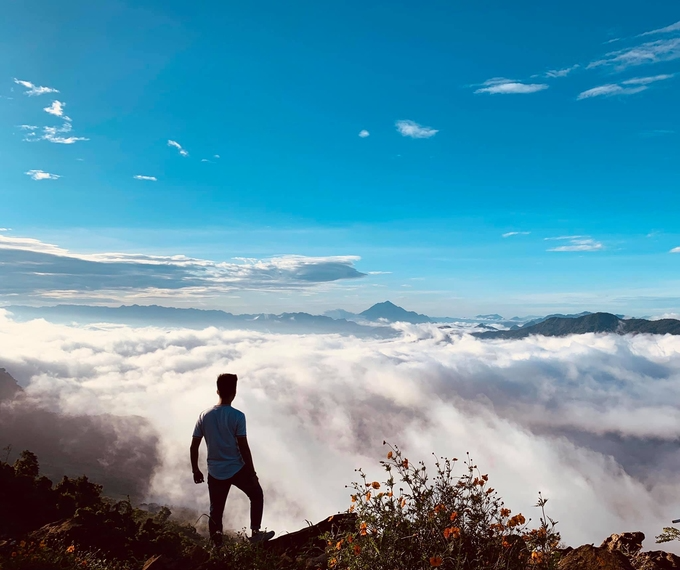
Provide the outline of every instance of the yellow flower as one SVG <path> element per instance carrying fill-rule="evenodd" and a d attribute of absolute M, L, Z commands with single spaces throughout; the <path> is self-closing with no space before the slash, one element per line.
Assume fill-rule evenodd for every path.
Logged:
<path fill-rule="evenodd" d="M 66 549 L 67 554 L 68 553 L 73 553 L 75 551 L 75 547 L 73 544 Z"/>

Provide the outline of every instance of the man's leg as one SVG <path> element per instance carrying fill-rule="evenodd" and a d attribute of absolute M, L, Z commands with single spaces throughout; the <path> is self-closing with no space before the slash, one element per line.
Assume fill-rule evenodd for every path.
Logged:
<path fill-rule="evenodd" d="M 210 501 L 210 510 L 209 531 L 211 539 L 215 541 L 220 541 L 222 537 L 217 537 L 218 533 L 222 534 L 223 526 L 222 522 L 225 505 L 231 485 L 230 480 L 219 480 L 208 474 L 208 485 Z"/>
<path fill-rule="evenodd" d="M 233 485 L 241 490 L 249 497 L 250 503 L 251 530 L 256 531 L 260 530 L 263 513 L 264 500 L 263 491 L 258 479 L 253 473 L 244 473 L 244 467 L 236 474 L 230 480 Z"/>

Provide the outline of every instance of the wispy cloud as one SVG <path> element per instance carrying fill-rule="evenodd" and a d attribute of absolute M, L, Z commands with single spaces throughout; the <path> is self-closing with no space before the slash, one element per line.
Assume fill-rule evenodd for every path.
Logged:
<path fill-rule="evenodd" d="M 156 182 L 157 178 L 153 176 L 140 175 L 136 175 L 132 177 L 137 180 L 149 181 L 153 181 Z"/>
<path fill-rule="evenodd" d="M 653 35 L 663 34 L 676 32 L 680 32 L 680 21 L 665 27 L 657 29 L 642 33 L 638 37 Z"/>
<path fill-rule="evenodd" d="M 553 70 L 549 70 L 545 75 L 547 77 L 554 78 L 558 78 L 565 77 L 575 70 L 581 66 L 579 64 L 575 64 L 575 65 L 565 68 Z"/>
<path fill-rule="evenodd" d="M 671 248 L 670 253 L 680 253 L 680 247 L 676 247 L 672 249 Z"/>
<path fill-rule="evenodd" d="M 607 84 L 590 89 L 579 94 L 577 100 L 601 96 L 626 95 L 632 95 L 647 90 L 651 84 L 656 82 L 670 79 L 674 77 L 674 74 L 664 74 L 653 76 L 632 78 L 621 82 L 620 84 Z"/>
<path fill-rule="evenodd" d="M 168 143 L 167 143 L 169 147 L 173 147 L 177 149 L 180 155 L 186 157 L 189 153 L 177 142 L 173 140 L 168 140 Z"/>
<path fill-rule="evenodd" d="M 64 115 L 64 111 L 65 103 L 61 102 L 62 101 L 54 100 L 50 106 L 44 108 L 44 111 L 55 116 L 62 118 L 67 121 L 72 121 L 69 117 Z"/>
<path fill-rule="evenodd" d="M 0 228 L 0 232 L 6 232 L 11 231 L 11 228 L 6 228 L 2 227 L 4 228 Z"/>
<path fill-rule="evenodd" d="M 439 131 L 430 127 L 424 127 L 411 120 L 398 120 L 395 124 L 397 130 L 402 136 L 419 139 L 432 137 Z"/>
<path fill-rule="evenodd" d="M 57 89 L 41 86 L 37 86 L 32 83 L 28 81 L 20 80 L 15 78 L 14 82 L 26 88 L 28 90 L 23 93 L 29 96 L 34 96 L 41 95 L 49 93 L 60 93 Z"/>
<path fill-rule="evenodd" d="M 475 90 L 474 93 L 479 94 L 526 94 L 533 93 L 547 89 L 549 86 L 546 84 L 525 84 L 520 81 L 503 78 L 493 78 L 484 82 L 480 88 Z"/>
<path fill-rule="evenodd" d="M 220 155 L 219 154 L 215 154 L 214 157 L 214 158 L 219 159 L 220 159 Z"/>
<path fill-rule="evenodd" d="M 645 86 L 631 87 L 625 88 L 617 84 L 608 84 L 600 86 L 582 92 L 577 96 L 577 100 L 603 96 L 607 97 L 615 95 L 632 95 L 643 91 L 648 88 Z"/>
<path fill-rule="evenodd" d="M 593 61 L 586 67 L 590 69 L 602 66 L 609 66 L 613 67 L 618 71 L 622 71 L 630 67 L 647 64 L 651 64 L 670 61 L 680 58 L 680 38 L 670 38 L 645 43 L 635 46 L 607 53 L 603 58 Z"/>
<path fill-rule="evenodd" d="M 18 128 L 22 130 L 30 131 L 34 131 L 38 129 L 39 127 L 37 126 L 29 125 L 23 124 L 25 125 L 18 125 Z"/>
<path fill-rule="evenodd" d="M 361 130 L 358 135 L 361 138 L 365 138 L 370 136 L 370 132 L 364 129 L 365 130 Z"/>
<path fill-rule="evenodd" d="M 24 140 L 32 141 L 33 140 L 45 140 L 52 143 L 61 144 L 73 144 L 80 141 L 85 141 L 89 140 L 88 138 L 71 136 L 67 137 L 61 136 L 62 134 L 71 132 L 72 128 L 70 123 L 66 122 L 60 127 L 44 127 L 42 136 L 38 138 L 29 138 L 36 133 L 29 133 L 28 137 Z"/>
<path fill-rule="evenodd" d="M 32 178 L 32 179 L 37 181 L 42 180 L 55 180 L 61 177 L 58 175 L 50 173 L 40 170 L 30 170 L 24 173 Z"/>
<path fill-rule="evenodd" d="M 547 240 L 561 240 L 568 241 L 568 244 L 548 249 L 548 251 L 557 252 L 576 252 L 597 251 L 603 249 L 603 244 L 587 236 L 559 236 L 561 237 L 549 238 L 544 238 Z"/>
<path fill-rule="evenodd" d="M 503 238 L 507 238 L 512 236 L 523 235 L 528 235 L 532 232 L 526 231 L 510 231 L 512 232 L 507 232 L 503 234 L 502 235 Z"/>

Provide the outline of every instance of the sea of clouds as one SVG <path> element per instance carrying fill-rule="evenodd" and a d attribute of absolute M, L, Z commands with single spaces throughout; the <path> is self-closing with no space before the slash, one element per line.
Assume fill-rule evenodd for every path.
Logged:
<path fill-rule="evenodd" d="M 557 522 L 565 544 L 599 543 L 612 532 L 642 530 L 647 536 L 644 548 L 680 552 L 673 544 L 654 545 L 654 537 L 680 515 L 680 409 L 680 337 L 599 335 L 483 341 L 464 334 L 449 334 L 432 325 L 401 325 L 399 338 L 367 340 L 335 335 L 277 335 L 243 331 L 136 328 L 114 325 L 80 327 L 51 324 L 44 321 L 14 322 L 10 313 L 0 310 L 0 362 L 25 388 L 25 398 L 2 410 L 6 422 L 0 422 L 0 444 L 25 445 L 25 426 L 46 415 L 53 420 L 43 433 L 51 449 L 69 449 L 67 472 L 90 465 L 94 456 L 101 467 L 99 481 L 119 489 L 128 480 L 137 499 L 208 511 L 207 487 L 193 484 L 188 453 L 193 427 L 199 412 L 216 403 L 215 378 L 220 372 L 236 372 L 240 378 L 235 406 L 246 413 L 250 445 L 266 500 L 264 524 L 281 535 L 349 507 L 349 483 L 357 478 L 354 468 L 363 467 L 371 479 L 382 479 L 383 440 L 399 445 L 411 462 L 422 459 L 431 465 L 431 454 L 459 458 L 458 473 L 464 475 L 467 451 L 509 508 L 539 523 L 538 492 L 549 499 L 545 512 Z M 246 499 L 238 490 L 231 491 L 224 527 L 236 529 L 248 526 Z M 65 421 L 70 430 L 81 420 L 85 426 L 71 446 L 61 431 Z M 42 436 L 32 428 L 33 443 Z"/>

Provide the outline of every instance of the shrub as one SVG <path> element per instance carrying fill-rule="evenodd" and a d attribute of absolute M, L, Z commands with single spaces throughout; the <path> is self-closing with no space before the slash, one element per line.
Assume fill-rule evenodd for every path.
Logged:
<path fill-rule="evenodd" d="M 385 482 L 369 481 L 362 470 L 358 469 L 362 481 L 352 483 L 351 505 L 348 510 L 358 515 L 355 532 L 326 535 L 329 567 L 338 570 L 410 570 L 426 568 L 440 568 L 444 570 L 468 570 L 489 569 L 524 570 L 527 566 L 539 569 L 553 569 L 557 566 L 560 535 L 553 530 L 556 522 L 546 517 L 543 508 L 547 500 L 540 496 L 537 505 L 542 508 L 541 527 L 529 531 L 523 514 L 511 515 L 510 509 L 505 508 L 493 488 L 488 487 L 488 475 L 479 472 L 468 456 L 467 473 L 454 481 L 453 470 L 457 459 L 435 458 L 436 476 L 430 481 L 424 462 L 412 465 L 396 446 L 390 446 L 386 461 L 380 461 L 388 476 Z M 397 487 L 395 473 L 399 479 L 402 486 Z"/>

